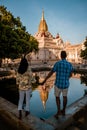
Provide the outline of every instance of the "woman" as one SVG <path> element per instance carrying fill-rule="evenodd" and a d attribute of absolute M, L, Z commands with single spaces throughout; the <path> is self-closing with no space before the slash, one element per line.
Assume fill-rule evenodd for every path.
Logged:
<path fill-rule="evenodd" d="M 25 116 L 29 115 L 30 113 L 30 104 L 29 106 L 31 91 L 31 87 L 32 73 L 30 66 L 29 67 L 28 62 L 26 58 L 25 59 L 25 55 L 21 60 L 18 70 L 16 78 L 16 83 L 18 84 L 19 90 L 19 100 L 18 105 L 19 115 L 19 119 L 22 119 L 22 110 L 24 98 L 25 95 L 27 97 L 25 98 L 26 100 L 25 112 Z"/>

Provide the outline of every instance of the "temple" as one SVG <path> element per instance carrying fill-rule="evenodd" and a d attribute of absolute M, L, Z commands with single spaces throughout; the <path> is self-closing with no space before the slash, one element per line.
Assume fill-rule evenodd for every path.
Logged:
<path fill-rule="evenodd" d="M 50 62 L 54 62 L 60 59 L 60 54 L 61 50 L 66 50 L 67 54 L 67 58 L 70 62 L 75 63 L 82 63 L 82 60 L 80 56 L 81 49 L 85 48 L 84 47 L 83 43 L 77 44 L 72 45 L 70 42 L 64 42 L 59 33 L 56 33 L 58 34 L 54 37 L 49 31 L 48 26 L 44 17 L 44 11 L 42 11 L 42 15 L 38 28 L 38 30 L 34 36 L 37 40 L 39 43 L 39 50 L 37 54 L 32 53 L 30 57 L 31 61 L 31 63 L 46 63 L 50 64 Z"/>

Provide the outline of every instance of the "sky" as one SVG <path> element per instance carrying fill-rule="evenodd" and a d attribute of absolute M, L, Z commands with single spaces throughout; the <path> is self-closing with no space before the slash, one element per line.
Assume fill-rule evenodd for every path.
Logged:
<path fill-rule="evenodd" d="M 42 16 L 42 12 L 44 9 L 44 17 L 48 26 L 48 31 L 55 37 L 57 33 L 59 33 L 61 38 L 62 38 L 64 42 L 68 41 L 72 44 L 75 44 L 82 43 L 85 39 L 87 35 L 87 0 L 0 0 L 0 5 L 3 5 L 8 8 L 6 9 L 9 11 L 13 14 L 15 18 L 18 17 L 20 17 L 20 19 L 23 25 L 24 26 L 26 27 L 26 31 L 27 31 L 32 35 L 34 36 L 37 31 L 38 31 L 38 27 Z"/>

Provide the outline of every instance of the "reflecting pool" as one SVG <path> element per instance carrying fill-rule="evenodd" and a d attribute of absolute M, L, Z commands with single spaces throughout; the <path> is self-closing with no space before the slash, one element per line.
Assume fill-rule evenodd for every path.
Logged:
<path fill-rule="evenodd" d="M 54 115 L 57 111 L 56 102 L 54 94 L 54 90 L 53 83 L 54 79 L 50 80 L 52 79 L 50 79 L 47 86 L 45 90 L 44 89 L 43 87 L 45 86 L 38 86 L 32 93 L 32 95 L 30 103 L 30 108 L 31 114 L 40 118 L 45 118 L 45 119 L 50 117 Z M 70 79 L 70 85 L 68 93 L 68 102 L 67 106 L 71 104 L 83 96 L 84 96 L 84 89 L 86 89 L 86 87 L 83 83 L 82 85 L 81 82 L 79 78 L 74 78 L 74 77 Z M 61 99 L 62 101 L 62 97 L 61 95 Z M 61 106 L 62 108 L 62 103 Z"/>
<path fill-rule="evenodd" d="M 45 85 L 46 86 L 46 90 L 44 87 L 44 84 L 42 87 L 41 85 L 37 86 L 33 86 L 32 91 L 32 95 L 30 101 L 30 110 L 31 114 L 37 117 L 41 118 L 45 118 L 45 119 L 49 118 L 55 114 L 57 110 L 55 97 L 54 94 L 54 85 L 55 75 L 54 75 L 50 77 L 47 81 Z M 68 102 L 67 106 L 71 104 L 83 96 L 84 96 L 84 90 L 87 89 L 87 87 L 83 84 L 81 84 L 80 77 L 80 75 L 75 75 L 74 77 L 70 78 L 70 85 L 68 93 Z M 18 89 L 16 85 L 16 82 L 15 81 L 11 79 L 11 81 L 10 79 L 8 83 L 8 81 L 0 82 L 0 96 L 7 99 L 8 100 L 17 105 L 18 103 Z M 47 74 L 49 72 L 40 72 L 36 74 L 39 76 L 39 80 L 42 81 L 43 81 L 43 80 Z M 61 99 L 62 101 L 62 97 L 61 95 Z M 61 106 L 62 108 L 62 103 Z"/>

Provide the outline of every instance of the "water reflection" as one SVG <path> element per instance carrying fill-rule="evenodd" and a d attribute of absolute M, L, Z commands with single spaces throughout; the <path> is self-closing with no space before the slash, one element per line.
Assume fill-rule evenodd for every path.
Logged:
<path fill-rule="evenodd" d="M 54 93 L 54 89 L 55 73 L 53 76 L 49 78 L 45 84 L 45 86 L 38 85 L 37 83 L 35 84 L 33 84 L 32 92 L 32 96 L 30 102 L 30 110 L 32 115 L 42 118 L 48 118 L 54 115 L 56 112 L 57 111 L 55 98 Z M 84 95 L 84 89 L 86 89 L 87 81 L 87 74 L 85 78 L 85 75 L 76 74 L 72 76 L 74 77 L 70 79 L 70 85 L 68 95 L 68 102 L 67 106 L 71 104 L 80 98 Z M 12 79 L 8 82 L 9 81 L 4 81 L 0 82 L 0 96 L 1 96 L 16 104 L 17 106 L 18 102 L 18 89 L 17 89 L 15 80 L 12 80 Z M 33 74 L 40 77 L 38 79 L 39 82 L 43 81 L 43 80 L 48 73 L 49 72 L 38 72 L 36 73 Z M 82 80 L 79 79 L 81 78 Z M 81 83 L 86 83 L 84 84 Z M 61 106 L 62 108 L 62 103 Z M 83 81 L 85 82 L 82 82 Z M 61 97 L 62 99 L 62 96 Z"/>
<path fill-rule="evenodd" d="M 47 118 L 55 114 L 57 109 L 56 106 L 55 98 L 54 93 L 54 87 L 53 87 L 54 85 L 55 75 L 53 76 L 49 79 L 48 80 L 45 85 L 46 86 L 38 86 L 35 90 L 34 92 L 33 90 L 33 96 L 31 100 L 31 113 L 36 116 L 44 118 Z M 84 84 L 81 84 L 80 77 L 82 75 L 78 74 L 73 75 L 73 78 L 70 79 L 70 85 L 68 95 L 68 102 L 67 106 L 71 104 L 83 96 L 84 96 L 84 92 L 85 86 Z M 42 81 L 44 79 L 48 72 L 40 72 L 38 74 L 40 77 L 40 79 L 38 80 Z M 36 106 L 37 103 L 38 105 L 38 107 L 34 107 Z M 62 101 L 62 97 L 61 95 L 61 99 Z M 62 108 L 62 103 L 61 106 Z"/>
<path fill-rule="evenodd" d="M 38 86 L 37 89 L 39 93 L 40 97 L 44 110 L 46 110 L 46 103 L 48 99 L 49 95 L 49 93 L 52 87 L 49 86 L 51 85 L 45 85 L 41 86 Z"/>

